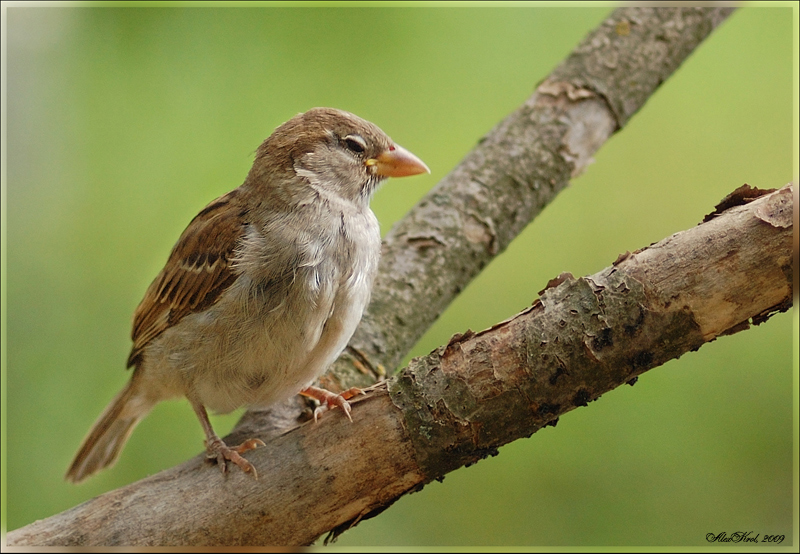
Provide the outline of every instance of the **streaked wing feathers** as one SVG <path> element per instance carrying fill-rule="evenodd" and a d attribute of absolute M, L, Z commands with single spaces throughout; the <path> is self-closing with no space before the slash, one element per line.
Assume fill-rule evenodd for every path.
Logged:
<path fill-rule="evenodd" d="M 235 250 L 243 235 L 246 224 L 245 213 L 233 200 L 239 191 L 235 190 L 210 203 L 192 220 L 175 245 L 165 266 L 149 287 L 134 314 L 132 335 L 133 347 L 128 360 L 128 368 L 137 364 L 145 346 L 188 314 L 202 310 L 215 303 L 223 292 L 235 281 L 237 274 L 233 272 L 231 265 Z"/>

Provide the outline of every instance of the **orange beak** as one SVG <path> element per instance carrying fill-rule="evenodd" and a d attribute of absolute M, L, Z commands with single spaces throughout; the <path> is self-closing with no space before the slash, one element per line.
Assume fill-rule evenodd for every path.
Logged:
<path fill-rule="evenodd" d="M 375 158 L 367 160 L 366 164 L 370 166 L 375 166 L 375 174 L 385 177 L 398 177 L 409 176 L 431 172 L 425 163 L 409 151 L 398 145 L 394 144 Z"/>

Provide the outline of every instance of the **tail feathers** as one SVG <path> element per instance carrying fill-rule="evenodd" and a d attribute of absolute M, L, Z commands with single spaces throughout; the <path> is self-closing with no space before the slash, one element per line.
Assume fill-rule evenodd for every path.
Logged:
<path fill-rule="evenodd" d="M 136 426 L 152 408 L 153 404 L 135 392 L 137 379 L 133 378 L 105 409 L 93 426 L 84 440 L 66 474 L 65 479 L 74 483 L 80 482 L 98 471 L 115 463 L 132 432 Z"/>

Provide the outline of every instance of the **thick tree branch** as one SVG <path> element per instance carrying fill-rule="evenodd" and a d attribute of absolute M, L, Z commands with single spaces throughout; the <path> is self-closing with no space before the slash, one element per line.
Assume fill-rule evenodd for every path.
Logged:
<path fill-rule="evenodd" d="M 200 457 L 8 534 L 8 545 L 229 545 L 310 544 L 327 531 L 337 533 L 379 512 L 403 495 L 453 470 L 495 453 L 498 447 L 552 424 L 563 414 L 593 400 L 654 367 L 695 349 L 719 336 L 744 329 L 792 306 L 793 189 L 789 186 L 734 207 L 704 223 L 620 259 L 601 272 L 579 280 L 567 275 L 544 291 L 532 307 L 482 332 L 459 335 L 426 357 L 417 358 L 397 376 L 354 403 L 353 424 L 336 411 L 318 424 L 301 424 L 248 455 L 262 476 L 259 482 L 238 471 L 226 477 Z"/>
<path fill-rule="evenodd" d="M 388 385 L 394 403 L 404 411 L 405 428 L 413 441 L 420 466 L 428 481 L 494 452 L 498 446 L 532 433 L 558 419 L 560 415 L 589 402 L 645 372 L 721 336 L 746 329 L 751 319 L 756 325 L 777 311 L 788 311 L 792 302 L 792 186 L 747 205 L 731 209 L 721 216 L 632 254 L 626 252 L 611 266 L 591 276 L 575 280 L 570 274 L 559 277 L 526 311 L 483 332 L 459 335 L 427 357 L 417 358 Z M 752 190 L 745 185 L 732 196 L 741 199 L 741 190 Z"/>

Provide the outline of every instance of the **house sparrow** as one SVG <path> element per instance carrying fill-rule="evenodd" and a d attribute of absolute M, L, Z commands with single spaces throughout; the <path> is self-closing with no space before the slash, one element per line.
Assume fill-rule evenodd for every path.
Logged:
<path fill-rule="evenodd" d="M 253 165 L 242 185 L 210 203 L 192 220 L 172 250 L 164 268 L 148 288 L 133 317 L 133 346 L 127 364 L 134 369 L 130 380 L 100 416 L 84 440 L 64 478 L 75 483 L 114 463 L 135 426 L 159 401 L 186 395 L 205 431 L 207 456 L 216 460 L 224 473 L 228 460 L 257 477 L 256 469 L 241 454 L 265 443 L 255 438 L 230 448 L 213 431 L 206 410 L 225 413 L 243 405 L 270 405 L 287 399 L 298 392 L 322 403 L 315 414 L 338 406 L 350 418 L 349 398 L 361 391 L 355 388 L 339 395 L 310 385 L 344 350 L 367 306 L 380 257 L 379 223 L 368 205 L 372 194 L 385 178 L 415 175 L 430 171 L 421 160 L 392 141 L 379 127 L 348 112 L 316 107 L 285 122 L 258 148 Z"/>

